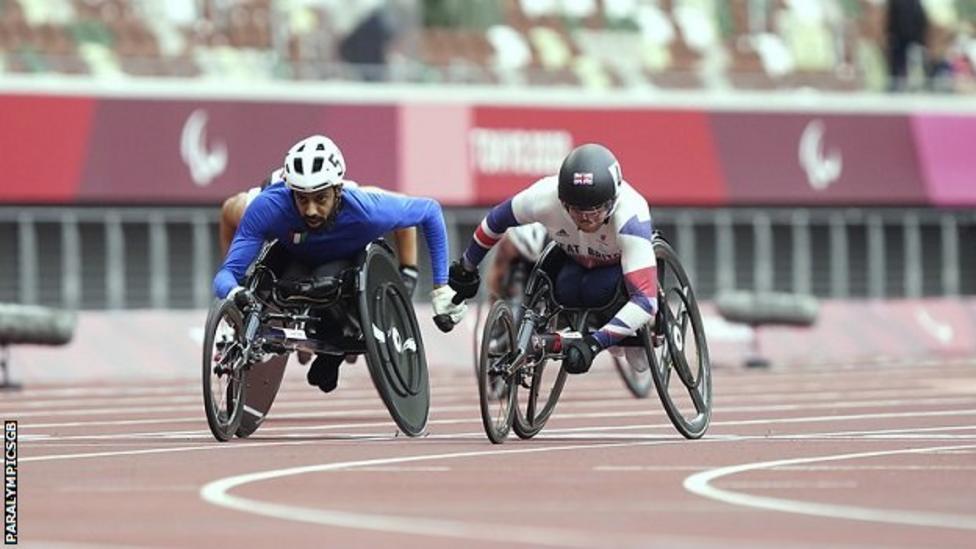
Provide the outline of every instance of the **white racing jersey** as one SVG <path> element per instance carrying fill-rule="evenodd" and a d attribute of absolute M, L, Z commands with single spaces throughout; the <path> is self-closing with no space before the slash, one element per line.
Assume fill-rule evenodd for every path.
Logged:
<path fill-rule="evenodd" d="M 652 223 L 647 201 L 625 181 L 621 182 L 614 208 L 607 222 L 594 233 L 580 231 L 558 198 L 557 177 L 551 176 L 541 179 L 509 200 L 493 208 L 478 227 L 465 254 L 467 262 L 476 265 L 509 227 L 537 222 L 545 225 L 549 236 L 574 260 L 586 268 L 620 264 L 630 299 L 605 326 L 593 335 L 606 347 L 635 332 L 652 318 L 657 309 L 656 263 L 651 239 Z"/>

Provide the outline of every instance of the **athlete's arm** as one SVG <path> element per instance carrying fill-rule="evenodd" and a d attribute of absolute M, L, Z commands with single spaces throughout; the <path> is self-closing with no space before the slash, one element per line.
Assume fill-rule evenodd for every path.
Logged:
<path fill-rule="evenodd" d="M 540 180 L 528 188 L 523 190 L 510 199 L 492 208 L 476 229 L 462 257 L 466 269 L 475 270 L 490 249 L 498 243 L 508 228 L 527 224 L 541 220 L 537 218 L 537 212 L 548 205 L 539 203 L 546 195 L 540 191 L 544 180 Z"/>
<path fill-rule="evenodd" d="M 247 192 L 240 192 L 226 199 L 222 204 L 219 225 L 219 236 L 222 256 L 226 257 L 235 233 L 240 222 L 246 207 Z"/>
<path fill-rule="evenodd" d="M 386 223 L 387 230 L 400 230 L 419 226 L 428 246 L 433 274 L 433 283 L 436 287 L 447 283 L 447 233 L 441 206 L 437 201 L 429 198 L 410 197 L 386 192 L 380 193 L 364 193 L 372 197 L 368 203 L 375 209 L 370 215 L 371 220 L 378 223 Z M 416 261 L 416 248 L 415 239 L 411 257 Z"/>
<path fill-rule="evenodd" d="M 242 282 L 247 269 L 258 255 L 265 240 L 270 226 L 271 212 L 263 200 L 259 197 L 246 209 L 224 260 L 213 281 L 213 290 L 216 296 L 222 299 L 227 297 L 228 293 Z"/>
<path fill-rule="evenodd" d="M 417 253 L 417 232 L 415 227 L 410 227 L 394 230 L 394 239 L 398 257 L 401 266 L 411 267 L 416 269 L 418 260 Z M 353 182 L 359 189 L 369 192 L 375 192 L 391 194 L 397 196 L 405 196 L 405 195 L 375 186 L 358 185 Z"/>
<path fill-rule="evenodd" d="M 616 314 L 612 319 L 593 335 L 602 347 L 606 348 L 635 333 L 642 326 L 652 319 L 657 311 L 657 283 L 656 264 L 651 237 L 652 233 L 652 222 L 645 205 L 644 211 L 634 215 L 618 229 L 618 239 L 621 249 L 621 265 L 625 283 L 630 299 Z"/>

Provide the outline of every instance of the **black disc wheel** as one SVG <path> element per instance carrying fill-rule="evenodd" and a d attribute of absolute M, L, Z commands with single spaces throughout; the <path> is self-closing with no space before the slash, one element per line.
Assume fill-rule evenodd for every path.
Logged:
<path fill-rule="evenodd" d="M 384 245 L 372 244 L 368 247 L 362 268 L 365 274 L 359 299 L 360 309 L 360 322 L 365 332 L 366 362 L 375 387 L 399 429 L 408 436 L 417 437 L 425 433 L 429 419 L 430 405 L 430 383 L 422 336 L 412 303 L 400 278 L 394 258 Z"/>
<path fill-rule="evenodd" d="M 215 304 L 211 309 L 206 324 L 202 359 L 203 389 L 203 398 L 208 425 L 214 437 L 219 441 L 229 441 L 241 425 L 244 408 L 246 373 L 243 340 L 243 322 L 240 313 L 230 299 Z"/>
<path fill-rule="evenodd" d="M 516 392 L 518 387 L 516 374 L 510 372 L 511 360 L 516 350 L 516 328 L 510 307 L 505 301 L 499 300 L 492 305 L 485 322 L 479 356 L 478 381 L 482 422 L 486 433 L 491 442 L 497 444 L 504 442 L 512 426 L 515 408 Z"/>
<path fill-rule="evenodd" d="M 657 238 L 654 243 L 659 287 L 659 313 L 654 327 L 640 329 L 650 365 L 653 381 L 666 412 L 676 429 L 685 437 L 691 439 L 700 438 L 707 430 L 711 418 L 712 392 L 709 356 L 701 316 L 692 287 L 675 251 L 665 240 Z"/>

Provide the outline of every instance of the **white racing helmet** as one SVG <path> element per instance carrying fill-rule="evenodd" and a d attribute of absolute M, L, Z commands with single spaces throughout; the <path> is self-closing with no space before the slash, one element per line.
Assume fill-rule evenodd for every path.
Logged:
<path fill-rule="evenodd" d="M 284 164 L 284 180 L 287 187 L 295 191 L 305 193 L 317 192 L 333 186 L 341 185 L 343 177 L 346 171 L 346 166 L 342 153 L 332 140 L 322 135 L 313 135 L 298 142 L 287 153 Z"/>
<path fill-rule="evenodd" d="M 522 256 L 531 261 L 537 261 L 541 255 L 547 240 L 547 230 L 541 223 L 532 223 L 530 224 L 510 228 L 506 232 L 510 240 Z"/>

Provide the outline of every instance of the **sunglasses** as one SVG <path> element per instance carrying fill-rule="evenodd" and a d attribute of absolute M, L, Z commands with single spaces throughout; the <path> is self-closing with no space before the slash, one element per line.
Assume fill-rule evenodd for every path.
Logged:
<path fill-rule="evenodd" d="M 563 201 L 563 206 L 571 216 L 577 219 L 586 220 L 588 221 L 601 219 L 607 215 L 613 205 L 613 199 L 593 208 L 583 209 L 567 204 Z"/>

